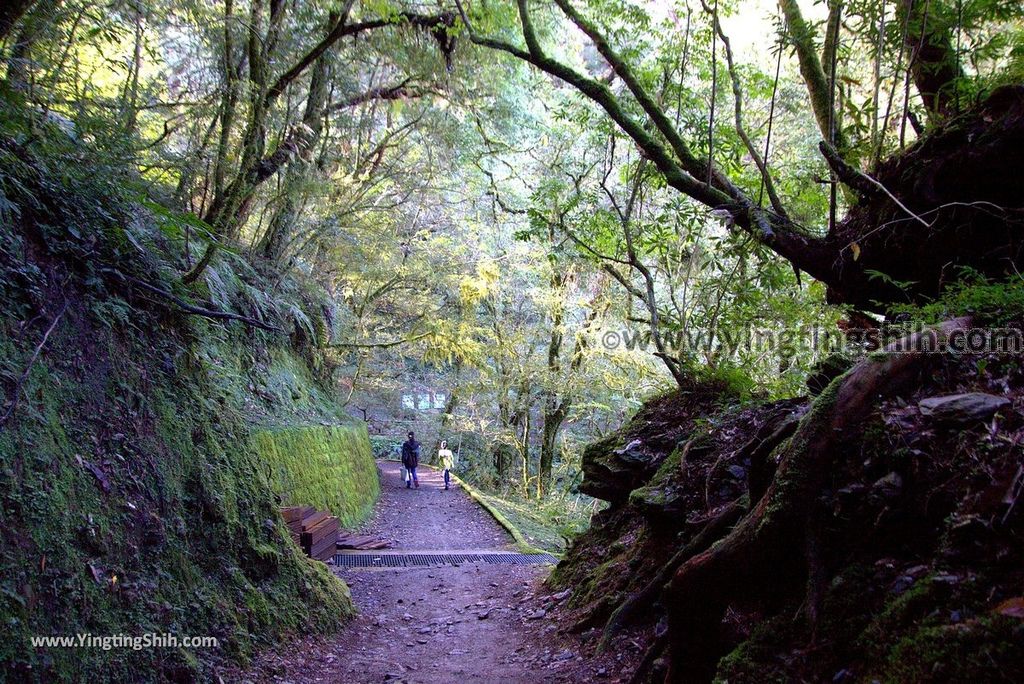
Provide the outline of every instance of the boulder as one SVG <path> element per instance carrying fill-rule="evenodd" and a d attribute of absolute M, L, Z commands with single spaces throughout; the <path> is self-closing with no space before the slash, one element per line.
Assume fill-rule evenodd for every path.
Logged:
<path fill-rule="evenodd" d="M 633 440 L 624 445 L 621 435 L 612 435 L 587 446 L 582 455 L 582 467 L 584 478 L 579 488 L 582 493 L 616 504 L 625 503 L 631 491 L 644 483 L 650 476 L 655 465 L 653 455 L 644 451 L 639 440 Z"/>
<path fill-rule="evenodd" d="M 651 484 L 634 489 L 629 495 L 629 502 L 651 521 L 661 523 L 668 521 L 684 521 L 686 512 L 685 507 L 686 501 L 680 492 L 664 483 L 656 484 Z"/>
<path fill-rule="evenodd" d="M 1007 398 L 989 394 L 978 392 L 932 397 L 921 400 L 918 405 L 922 415 L 927 416 L 938 422 L 954 424 L 965 424 L 987 419 L 1000 410 L 1009 406 L 1011 402 Z"/>

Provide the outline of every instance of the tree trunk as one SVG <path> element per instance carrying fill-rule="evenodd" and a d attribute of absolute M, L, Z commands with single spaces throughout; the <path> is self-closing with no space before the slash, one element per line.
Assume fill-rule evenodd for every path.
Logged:
<path fill-rule="evenodd" d="M 274 263 L 280 260 L 291 238 L 291 234 L 300 214 L 295 197 L 295 188 L 309 173 L 312 165 L 303 159 L 289 167 L 285 182 L 286 188 L 285 197 L 261 243 L 261 250 L 263 257 Z M 297 156 L 301 157 L 316 146 L 319 141 L 323 126 L 329 90 L 330 62 L 333 54 L 333 50 L 326 50 L 313 64 L 302 124 L 308 131 L 301 150 L 297 150 Z M 328 18 L 327 30 L 336 25 L 339 19 L 338 13 L 332 11 Z"/>
<path fill-rule="evenodd" d="M 940 5 L 940 0 L 903 0 L 900 8 L 902 17 L 909 13 L 905 42 L 910 56 L 910 68 L 914 82 L 927 112 L 929 122 L 934 124 L 954 113 L 957 105 L 956 89 L 958 80 L 964 76 L 953 44 L 950 26 L 943 24 L 936 7 Z"/>
<path fill-rule="evenodd" d="M 34 5 L 36 0 L 5 0 L 5 3 L 0 3 L 0 40 L 4 39 L 12 30 L 15 25 L 24 14 Z"/>
<path fill-rule="evenodd" d="M 537 498 L 541 499 L 549 493 L 551 486 L 554 457 L 557 449 L 557 439 L 565 418 L 565 412 L 555 397 L 551 396 L 546 403 L 543 418 L 540 454 L 539 459 L 537 493 Z"/>
<path fill-rule="evenodd" d="M 435 441 L 434 452 L 435 457 L 439 450 L 441 441 L 448 441 L 451 449 L 448 432 L 450 425 L 454 418 L 454 414 L 460 403 L 460 381 L 462 369 L 462 364 L 461 360 L 457 359 L 454 365 L 454 378 L 452 386 L 448 394 L 444 409 L 440 417 L 438 435 Z"/>
<path fill-rule="evenodd" d="M 502 489 L 507 482 L 510 468 L 512 465 L 516 452 L 514 448 L 503 442 L 497 442 L 494 447 L 492 452 L 493 462 L 498 480 L 498 488 Z"/>

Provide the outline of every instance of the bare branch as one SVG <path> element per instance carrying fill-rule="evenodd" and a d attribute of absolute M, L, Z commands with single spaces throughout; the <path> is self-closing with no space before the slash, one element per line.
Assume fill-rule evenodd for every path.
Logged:
<path fill-rule="evenodd" d="M 202 316 L 208 318 L 222 320 L 237 320 L 250 326 L 273 332 L 284 332 L 281 328 L 268 324 L 253 318 L 237 314 L 195 306 L 178 297 L 170 292 L 149 283 L 109 268 L 103 268 L 102 272 L 107 273 L 170 301 L 184 313 Z"/>
<path fill-rule="evenodd" d="M 409 338 L 405 338 L 383 342 L 361 343 L 338 343 L 327 345 L 328 347 L 335 348 L 361 349 L 378 348 L 389 348 L 418 341 L 434 334 L 431 332 L 426 332 Z"/>
<path fill-rule="evenodd" d="M 823 155 L 840 180 L 850 187 L 864 195 L 871 195 L 884 194 L 911 218 L 928 228 L 932 225 L 910 209 L 880 182 L 874 178 L 845 163 L 836 150 L 825 142 L 821 141 L 818 146 Z"/>

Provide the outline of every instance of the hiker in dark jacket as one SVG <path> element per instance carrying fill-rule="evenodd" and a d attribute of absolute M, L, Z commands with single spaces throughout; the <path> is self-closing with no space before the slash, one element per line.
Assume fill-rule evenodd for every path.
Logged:
<path fill-rule="evenodd" d="M 402 444 L 402 464 L 407 469 L 406 484 L 409 489 L 414 483 L 416 488 L 419 487 L 416 469 L 417 469 L 420 455 L 420 445 L 415 439 L 414 434 L 411 430 L 408 434 L 408 439 Z"/>

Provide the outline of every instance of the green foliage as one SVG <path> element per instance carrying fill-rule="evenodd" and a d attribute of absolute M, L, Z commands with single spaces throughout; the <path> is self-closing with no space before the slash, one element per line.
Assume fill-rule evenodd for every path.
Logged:
<path fill-rule="evenodd" d="M 751 398 L 757 389 L 759 385 L 744 368 L 731 365 L 725 365 L 716 367 L 699 366 L 695 368 L 697 381 L 713 384 L 719 384 L 723 386 L 723 394 L 743 400 Z"/>
<path fill-rule="evenodd" d="M 1003 282 L 992 282 L 975 272 L 964 270 L 959 280 L 949 284 L 940 296 L 933 301 L 919 306 L 896 306 L 894 312 L 906 315 L 912 320 L 928 323 L 935 323 L 964 315 L 972 315 L 978 324 L 1003 325 L 1009 323 L 1021 323 L 1024 319 L 1024 279 L 1013 277 Z"/>
<path fill-rule="evenodd" d="M 403 440 L 380 435 L 370 435 L 369 438 L 373 458 L 378 459 L 387 459 L 394 460 L 399 458 L 401 446 Z"/>

